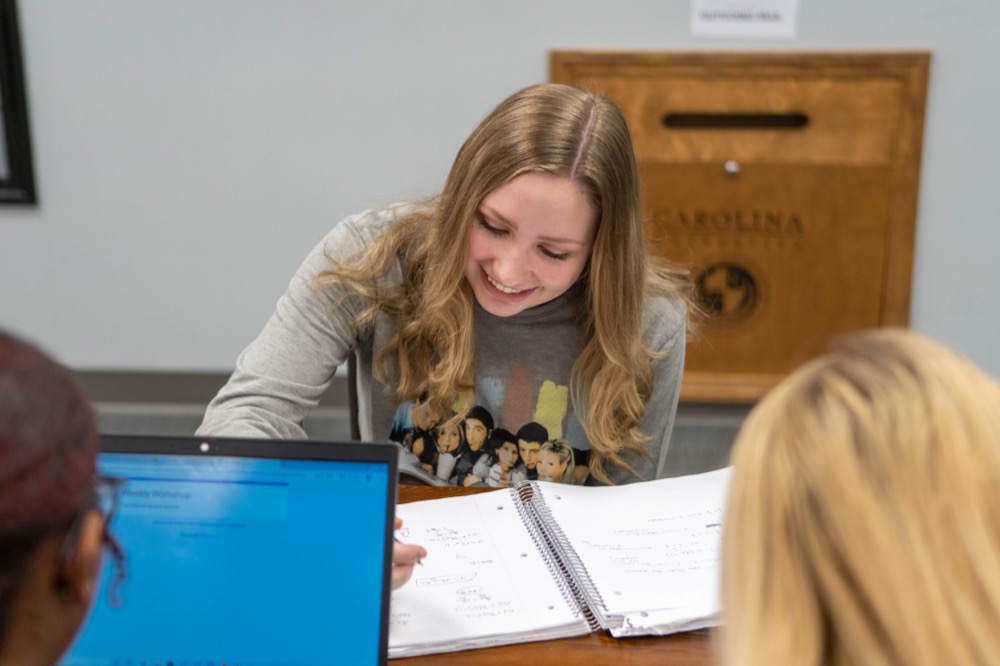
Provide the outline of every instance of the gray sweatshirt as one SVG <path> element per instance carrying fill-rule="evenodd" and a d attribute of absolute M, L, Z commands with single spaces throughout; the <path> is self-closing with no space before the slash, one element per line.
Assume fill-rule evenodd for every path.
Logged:
<path fill-rule="evenodd" d="M 312 278 L 330 265 L 326 255 L 341 259 L 358 256 L 405 208 L 398 206 L 378 211 L 369 211 L 344 219 L 314 249 L 299 268 L 260 335 L 239 355 L 234 374 L 211 402 L 197 434 L 279 438 L 306 438 L 300 423 L 329 387 L 336 370 L 354 349 L 358 360 L 358 396 L 361 437 L 366 440 L 385 440 L 401 426 L 396 416 L 408 413 L 407 406 L 397 405 L 389 390 L 372 377 L 373 354 L 396 333 L 398 322 L 384 315 L 353 339 L 353 321 L 364 305 L 356 295 L 342 300 L 344 289 L 338 285 L 313 288 Z M 530 420 L 545 426 L 550 438 L 564 437 L 577 451 L 589 451 L 590 444 L 574 411 L 568 388 L 571 368 L 581 349 L 581 335 L 574 323 L 574 309 L 581 302 L 575 288 L 558 298 L 510 317 L 496 317 L 475 305 L 476 403 L 488 409 L 496 426 L 515 432 Z M 652 438 L 647 447 L 648 457 L 640 456 L 630 461 L 644 480 L 669 476 L 665 462 L 679 394 L 685 350 L 685 314 L 681 303 L 664 297 L 647 297 L 642 338 L 647 348 L 665 354 L 654 361 L 654 385 L 640 429 Z M 401 264 L 395 265 L 378 283 L 387 284 L 401 280 Z M 610 472 L 616 484 L 638 480 L 622 468 Z"/>

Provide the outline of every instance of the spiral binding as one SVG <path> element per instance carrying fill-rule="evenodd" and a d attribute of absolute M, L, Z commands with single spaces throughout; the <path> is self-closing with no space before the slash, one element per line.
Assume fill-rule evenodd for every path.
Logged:
<path fill-rule="evenodd" d="M 515 502 L 518 513 L 544 558 L 550 571 L 558 581 L 559 588 L 567 602 L 577 605 L 592 631 L 602 628 L 604 615 L 591 604 L 594 599 L 603 608 L 603 600 L 591 581 L 585 567 L 573 548 L 566 542 L 563 532 L 554 522 L 540 490 L 531 481 L 522 481 L 514 486 L 511 490 L 519 501 Z M 538 496 L 537 504 L 535 497 L 536 492 Z"/>

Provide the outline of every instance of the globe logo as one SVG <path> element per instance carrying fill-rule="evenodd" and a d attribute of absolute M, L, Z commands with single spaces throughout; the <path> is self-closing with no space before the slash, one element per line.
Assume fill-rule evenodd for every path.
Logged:
<path fill-rule="evenodd" d="M 749 271 L 744 267 L 729 263 L 718 263 L 707 267 L 696 279 L 696 292 L 702 306 L 713 321 L 723 324 L 734 324 L 742 322 L 749 318 L 756 308 L 759 299 L 757 282 Z"/>

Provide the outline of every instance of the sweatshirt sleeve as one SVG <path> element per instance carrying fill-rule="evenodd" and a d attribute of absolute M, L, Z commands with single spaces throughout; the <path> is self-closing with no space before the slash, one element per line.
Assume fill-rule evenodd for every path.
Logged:
<path fill-rule="evenodd" d="M 686 312 L 681 302 L 661 297 L 651 299 L 652 303 L 648 310 L 645 335 L 647 347 L 661 356 L 653 360 L 654 383 L 652 394 L 647 402 L 645 414 L 640 424 L 640 429 L 652 438 L 648 446 L 654 467 L 651 478 L 661 478 L 671 475 L 665 464 L 677 409 L 684 365 L 686 342 Z"/>
<path fill-rule="evenodd" d="M 341 222 L 315 247 L 300 266 L 262 331 L 238 357 L 234 374 L 210 403 L 197 434 L 276 438 L 306 438 L 301 422 L 309 411 L 316 406 L 331 382 L 338 366 L 343 363 L 354 344 L 354 320 L 361 306 L 358 297 L 343 298 L 344 289 L 334 286 L 313 287 L 312 281 L 317 274 L 330 267 L 330 258 L 341 259 L 355 256 L 366 247 L 368 233 L 357 225 L 365 213 Z"/>

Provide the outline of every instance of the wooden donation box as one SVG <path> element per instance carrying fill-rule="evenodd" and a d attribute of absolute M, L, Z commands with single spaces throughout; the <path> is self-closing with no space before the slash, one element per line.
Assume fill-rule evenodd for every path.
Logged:
<path fill-rule="evenodd" d="M 924 110 L 930 55 L 926 53 L 677 53 L 552 52 L 551 80 L 586 87 L 609 96 L 621 106 L 631 129 L 643 187 L 648 236 L 656 252 L 690 267 L 701 303 L 710 316 L 688 348 L 682 401 L 752 403 L 795 367 L 828 349 L 832 340 L 847 332 L 880 326 L 907 326 Z"/>

